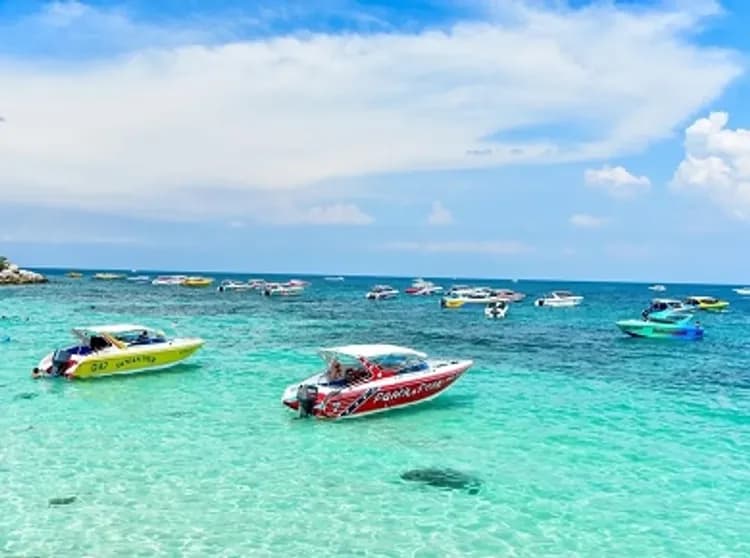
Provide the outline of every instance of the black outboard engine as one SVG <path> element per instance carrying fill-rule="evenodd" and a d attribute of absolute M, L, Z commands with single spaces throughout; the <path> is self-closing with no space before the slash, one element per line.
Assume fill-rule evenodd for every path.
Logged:
<path fill-rule="evenodd" d="M 50 370 L 50 375 L 55 376 L 62 375 L 65 370 L 65 367 L 70 357 L 70 355 L 68 351 L 64 349 L 59 349 L 54 352 L 52 359 L 52 364 Z"/>
<path fill-rule="evenodd" d="M 317 401 L 318 389 L 316 385 L 303 385 L 298 386 L 297 396 L 299 416 L 302 417 L 312 416 L 314 407 Z"/>

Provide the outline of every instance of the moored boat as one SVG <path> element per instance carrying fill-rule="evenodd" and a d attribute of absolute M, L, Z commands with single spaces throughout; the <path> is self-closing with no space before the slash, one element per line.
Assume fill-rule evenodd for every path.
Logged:
<path fill-rule="evenodd" d="M 150 282 L 151 280 L 150 276 L 146 275 L 137 275 L 135 276 L 129 276 L 128 275 L 127 280 L 131 282 L 137 282 L 141 283 Z"/>
<path fill-rule="evenodd" d="M 184 275 L 160 275 L 150 282 L 154 285 L 166 285 L 168 286 L 181 285 L 188 277 Z"/>
<path fill-rule="evenodd" d="M 441 293 L 443 292 L 443 288 L 430 281 L 426 281 L 423 279 L 419 278 L 414 280 L 411 286 L 405 289 L 404 293 L 414 296 L 429 296 Z"/>
<path fill-rule="evenodd" d="M 569 291 L 554 291 L 536 300 L 534 304 L 539 307 L 545 306 L 546 307 L 569 307 L 578 306 L 583 300 L 583 296 L 575 295 Z"/>
<path fill-rule="evenodd" d="M 205 342 L 200 338 L 168 338 L 162 331 L 140 325 L 119 324 L 104 326 L 78 327 L 71 330 L 78 339 L 78 344 L 57 350 L 44 357 L 31 374 L 35 377 L 61 377 L 82 379 L 113 375 L 128 374 L 166 368 L 182 362 L 198 350 Z"/>
<path fill-rule="evenodd" d="M 649 338 L 694 339 L 702 339 L 704 331 L 699 323 L 692 323 L 694 315 L 681 311 L 668 309 L 662 311 L 649 313 L 642 319 L 633 319 L 617 321 L 616 325 L 625 333 L 633 337 Z"/>
<path fill-rule="evenodd" d="M 192 276 L 184 279 L 181 283 L 182 286 L 189 287 L 198 288 L 207 287 L 214 283 L 214 279 L 213 278 L 197 276 Z"/>
<path fill-rule="evenodd" d="M 320 354 L 327 366 L 324 371 L 287 387 L 282 395 L 282 403 L 302 416 L 330 419 L 353 418 L 412 405 L 430 400 L 446 390 L 465 372 L 474 364 L 471 360 L 428 360 L 426 354 L 408 348 L 391 345 L 351 345 L 320 350 Z"/>
<path fill-rule="evenodd" d="M 71 271 L 65 274 L 69 278 L 78 279 L 83 277 L 83 274 L 79 272 Z"/>
<path fill-rule="evenodd" d="M 300 296 L 304 291 L 304 287 L 299 285 L 295 285 L 288 283 L 283 284 L 279 283 L 269 283 L 264 286 L 263 293 L 265 296 L 274 297 L 276 296 L 283 297 Z"/>
<path fill-rule="evenodd" d="M 370 300 L 382 300 L 395 298 L 400 292 L 389 285 L 376 285 L 366 294 L 366 298 Z"/>
<path fill-rule="evenodd" d="M 740 287 L 742 288 L 737 288 L 733 289 L 734 292 L 742 296 L 750 296 L 750 287 Z"/>
<path fill-rule="evenodd" d="M 116 273 L 102 272 L 100 273 L 96 273 L 93 277 L 94 279 L 99 280 L 111 281 L 116 280 L 121 280 L 126 278 L 125 274 Z"/>
<path fill-rule="evenodd" d="M 729 307 L 729 301 L 720 300 L 714 297 L 701 295 L 702 296 L 694 296 L 688 297 L 685 301 L 686 304 L 700 310 L 713 311 L 722 311 Z"/>
<path fill-rule="evenodd" d="M 223 280 L 217 288 L 217 291 L 221 292 L 228 291 L 241 291 L 252 290 L 253 288 L 249 282 L 245 282 L 233 280 Z"/>
<path fill-rule="evenodd" d="M 650 291 L 651 290 L 657 292 L 662 292 L 666 291 L 666 287 L 663 285 L 659 284 L 655 284 L 648 287 Z"/>

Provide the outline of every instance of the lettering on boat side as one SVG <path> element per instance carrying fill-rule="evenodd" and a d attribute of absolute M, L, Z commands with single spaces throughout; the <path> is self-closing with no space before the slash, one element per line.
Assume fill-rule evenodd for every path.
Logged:
<path fill-rule="evenodd" d="M 414 387 L 406 386 L 389 391 L 382 391 L 377 393 L 374 398 L 375 403 L 381 401 L 386 403 L 402 399 L 407 399 L 418 395 L 435 391 L 444 386 L 446 382 L 452 379 L 453 376 L 422 383 Z"/>
<path fill-rule="evenodd" d="M 149 364 L 155 364 L 156 360 L 155 356 L 151 355 L 136 355 L 119 360 L 115 364 L 115 368 L 118 369 L 134 364 L 142 363 Z"/>

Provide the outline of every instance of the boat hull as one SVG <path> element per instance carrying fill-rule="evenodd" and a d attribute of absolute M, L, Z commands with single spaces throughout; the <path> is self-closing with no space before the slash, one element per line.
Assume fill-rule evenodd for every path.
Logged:
<path fill-rule="evenodd" d="M 178 341 L 130 348 L 123 350 L 116 349 L 111 351 L 106 350 L 84 356 L 67 369 L 64 375 L 71 379 L 90 379 L 99 377 L 140 373 L 163 369 L 176 365 L 188 358 L 203 346 L 204 341 L 199 339 L 185 339 Z M 52 364 L 52 353 L 40 362 L 39 370 L 46 371 Z"/>
<path fill-rule="evenodd" d="M 398 377 L 366 383 L 341 389 L 321 390 L 312 413 L 315 418 L 334 420 L 355 418 L 411 406 L 433 399 L 448 389 L 473 365 L 473 361 L 461 361 L 432 368 L 429 373 L 411 374 L 403 374 Z M 307 385 L 309 381 L 289 386 L 282 397 L 282 404 L 296 411 L 300 409 L 296 398 L 297 390 L 300 386 Z"/>
<path fill-rule="evenodd" d="M 684 339 L 691 340 L 703 338 L 703 329 L 698 326 L 690 324 L 667 324 L 655 323 L 638 320 L 623 320 L 616 323 L 620 330 L 632 337 L 659 339 Z"/>

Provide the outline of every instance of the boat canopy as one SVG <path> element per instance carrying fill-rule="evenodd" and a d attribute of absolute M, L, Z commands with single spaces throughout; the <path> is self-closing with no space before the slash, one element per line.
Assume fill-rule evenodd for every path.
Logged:
<path fill-rule="evenodd" d="M 363 358 L 368 360 L 381 357 L 392 356 L 414 357 L 422 359 L 427 358 L 427 354 L 408 348 L 386 344 L 374 344 L 368 345 L 364 344 L 362 345 L 352 345 L 319 349 L 319 354 L 327 361 L 342 356 L 358 359 Z"/>
<path fill-rule="evenodd" d="M 85 339 L 95 335 L 102 335 L 119 336 L 127 334 L 137 334 L 144 331 L 154 335 L 165 336 L 162 331 L 136 324 L 116 324 L 112 325 L 106 325 L 82 327 L 73 328 L 74 335 Z"/>

